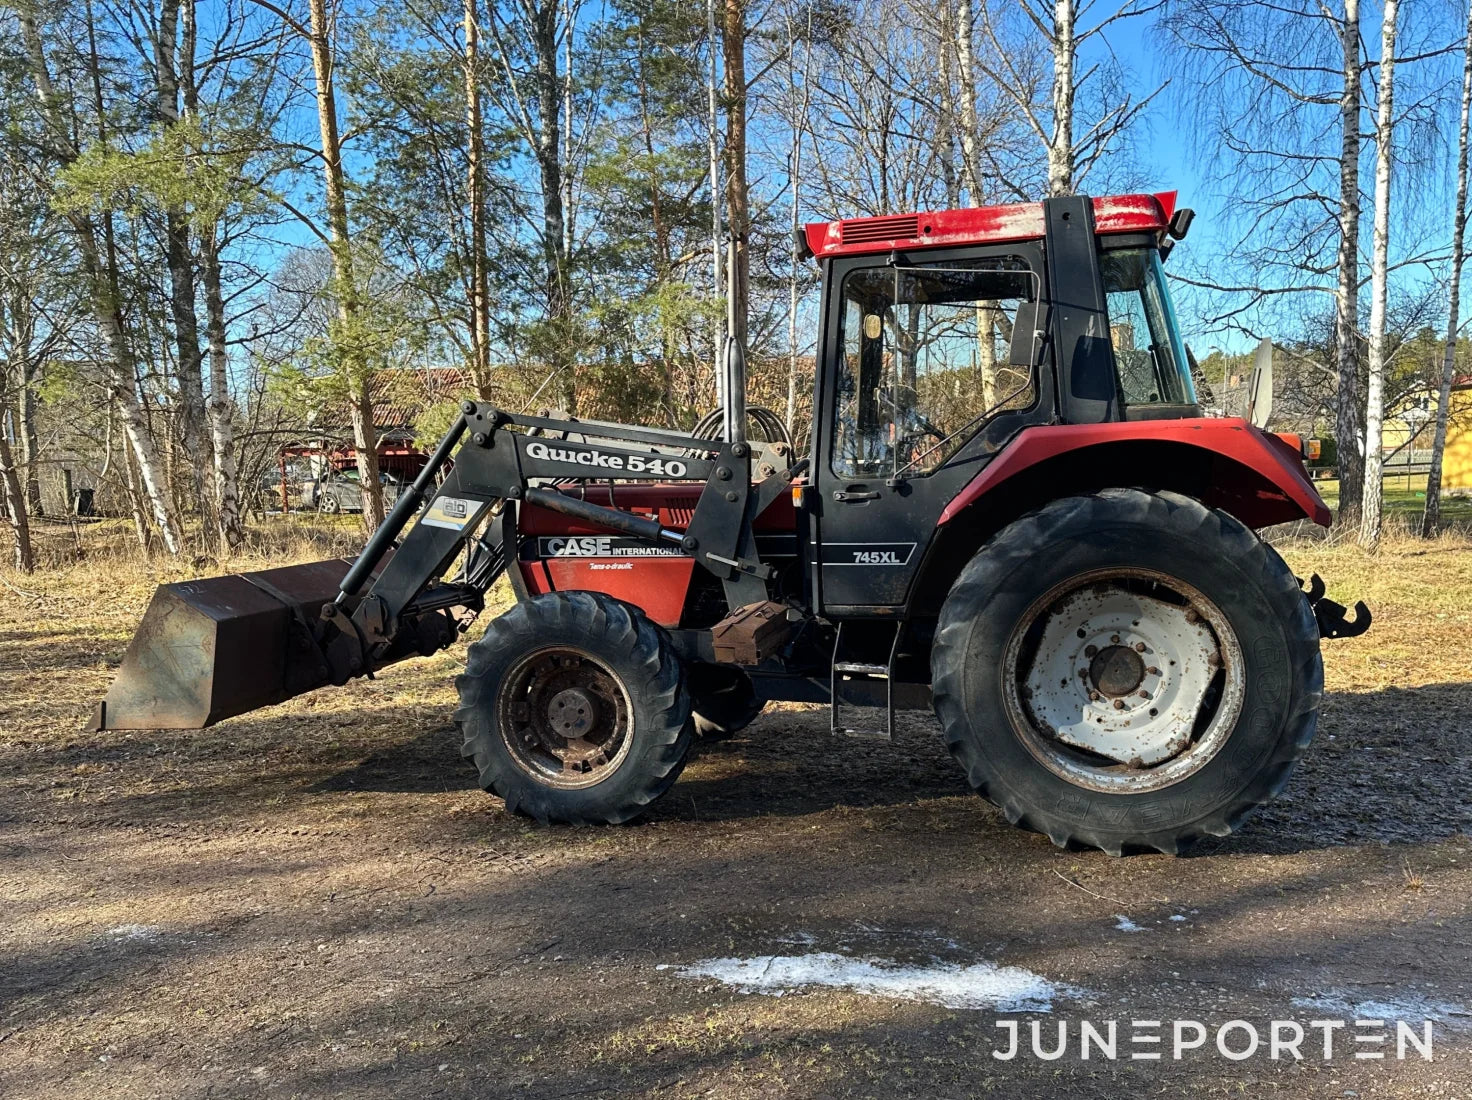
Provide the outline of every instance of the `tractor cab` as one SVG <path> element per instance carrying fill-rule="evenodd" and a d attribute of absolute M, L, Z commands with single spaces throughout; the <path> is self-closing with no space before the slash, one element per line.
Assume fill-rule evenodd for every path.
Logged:
<path fill-rule="evenodd" d="M 1031 427 L 1193 418 L 1201 415 L 1161 260 L 1191 218 L 1169 193 L 1107 199 L 1065 198 L 1030 204 L 807 225 L 804 242 L 823 267 L 823 330 L 820 334 L 810 481 L 815 491 L 818 603 L 832 613 L 905 605 L 936 526 L 935 518 L 1019 433 Z"/>

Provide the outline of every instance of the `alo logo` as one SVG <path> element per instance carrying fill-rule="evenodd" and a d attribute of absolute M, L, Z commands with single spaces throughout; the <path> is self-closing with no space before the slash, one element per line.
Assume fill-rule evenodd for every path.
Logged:
<path fill-rule="evenodd" d="M 853 551 L 854 564 L 865 565 L 899 565 L 903 563 L 894 551 L 885 550 L 883 551 Z"/>

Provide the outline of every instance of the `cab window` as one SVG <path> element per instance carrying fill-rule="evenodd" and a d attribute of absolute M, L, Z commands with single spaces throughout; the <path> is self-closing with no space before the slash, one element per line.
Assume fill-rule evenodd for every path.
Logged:
<path fill-rule="evenodd" d="M 992 417 L 1003 411 L 1030 407 L 1036 397 L 1031 364 L 1036 345 L 1031 304 L 1037 297 L 1037 279 L 1022 259 L 991 259 L 912 266 L 886 266 L 850 271 L 843 283 L 841 356 L 837 371 L 832 469 L 838 476 L 853 478 L 923 476 L 940 467 Z M 1022 332 L 1014 332 L 1020 308 L 1024 306 Z"/>
<path fill-rule="evenodd" d="M 1120 398 L 1126 407 L 1144 405 L 1193 405 L 1196 399 L 1157 249 L 1148 247 L 1104 251 L 1100 258 Z"/>

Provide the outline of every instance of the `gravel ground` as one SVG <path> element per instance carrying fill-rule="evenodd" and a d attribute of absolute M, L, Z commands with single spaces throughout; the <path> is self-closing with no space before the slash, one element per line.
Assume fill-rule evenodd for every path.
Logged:
<path fill-rule="evenodd" d="M 968 793 L 929 716 L 903 715 L 895 745 L 832 740 L 822 710 L 771 709 L 742 738 L 705 748 L 646 822 L 622 829 L 543 828 L 510 816 L 476 788 L 447 723 L 459 650 L 196 733 L 81 733 L 156 577 L 113 572 L 108 600 L 76 600 L 79 571 L 32 577 L 0 603 L 0 1089 L 4 1097 L 896 1097 L 1193 1095 L 1472 1096 L 1472 546 L 1394 543 L 1374 559 L 1346 549 L 1288 548 L 1295 566 L 1321 568 L 1339 594 L 1371 597 L 1379 622 L 1365 638 L 1326 645 L 1329 690 L 1315 747 L 1282 796 L 1238 833 L 1177 858 L 1058 851 Z M 1271 1020 L 1349 1019 L 1330 1060 L 1311 1029 L 1299 1060 L 1268 1053 Z M 1434 1058 L 1395 1058 L 1394 1020 L 1433 1019 Z M 1235 1062 L 1214 1051 L 1217 1028 L 1244 1019 L 1263 1035 L 1260 1052 Z M 1391 1019 L 1386 1059 L 1354 1059 L 1353 1019 Z M 1130 1060 L 1131 1042 L 1133 1020 L 1166 1020 L 1164 1060 Z M 1205 1048 L 1171 1058 L 1170 1020 L 1201 1020 L 1211 1033 Z M 1119 1057 L 1079 1057 L 1082 1024 L 1104 1032 L 1116 1020 Z M 1068 1028 L 1067 1052 L 1054 1062 L 1030 1053 L 1034 1022 L 1046 1052 Z M 1008 1023 L 1021 1027 L 1022 1053 L 1002 1061 Z"/>

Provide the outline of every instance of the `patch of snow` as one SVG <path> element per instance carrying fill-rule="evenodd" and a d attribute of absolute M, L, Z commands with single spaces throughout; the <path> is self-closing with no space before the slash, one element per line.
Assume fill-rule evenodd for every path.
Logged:
<path fill-rule="evenodd" d="M 1080 992 L 1022 968 L 982 962 L 964 965 L 933 960 L 929 965 L 902 965 L 891 959 L 847 956 L 829 952 L 816 952 L 803 955 L 708 959 L 680 969 L 682 976 L 715 979 L 745 992 L 779 996 L 805 988 L 845 989 L 866 995 L 932 1003 L 955 1009 L 992 1009 L 1004 1012 L 1050 1012 L 1055 997 L 1074 997 Z"/>
<path fill-rule="evenodd" d="M 1173 922 L 1183 922 L 1188 919 L 1185 915 L 1178 914 L 1170 916 L 1169 920 Z"/>
<path fill-rule="evenodd" d="M 105 934 L 117 942 L 146 942 L 158 939 L 162 934 L 162 929 L 157 927 L 139 924 L 125 924 L 108 929 Z"/>
<path fill-rule="evenodd" d="M 1127 916 L 1116 914 L 1116 930 L 1128 933 L 1138 932 L 1146 930 L 1132 921 Z"/>
<path fill-rule="evenodd" d="M 1335 1016 L 1339 1018 L 1411 1022 L 1431 1019 L 1453 1028 L 1464 1029 L 1472 1028 L 1472 1011 L 1464 1005 L 1437 1000 L 1411 991 L 1391 997 L 1380 995 L 1362 997 L 1340 990 L 1333 990 L 1292 999 L 1293 1006 Z"/>

